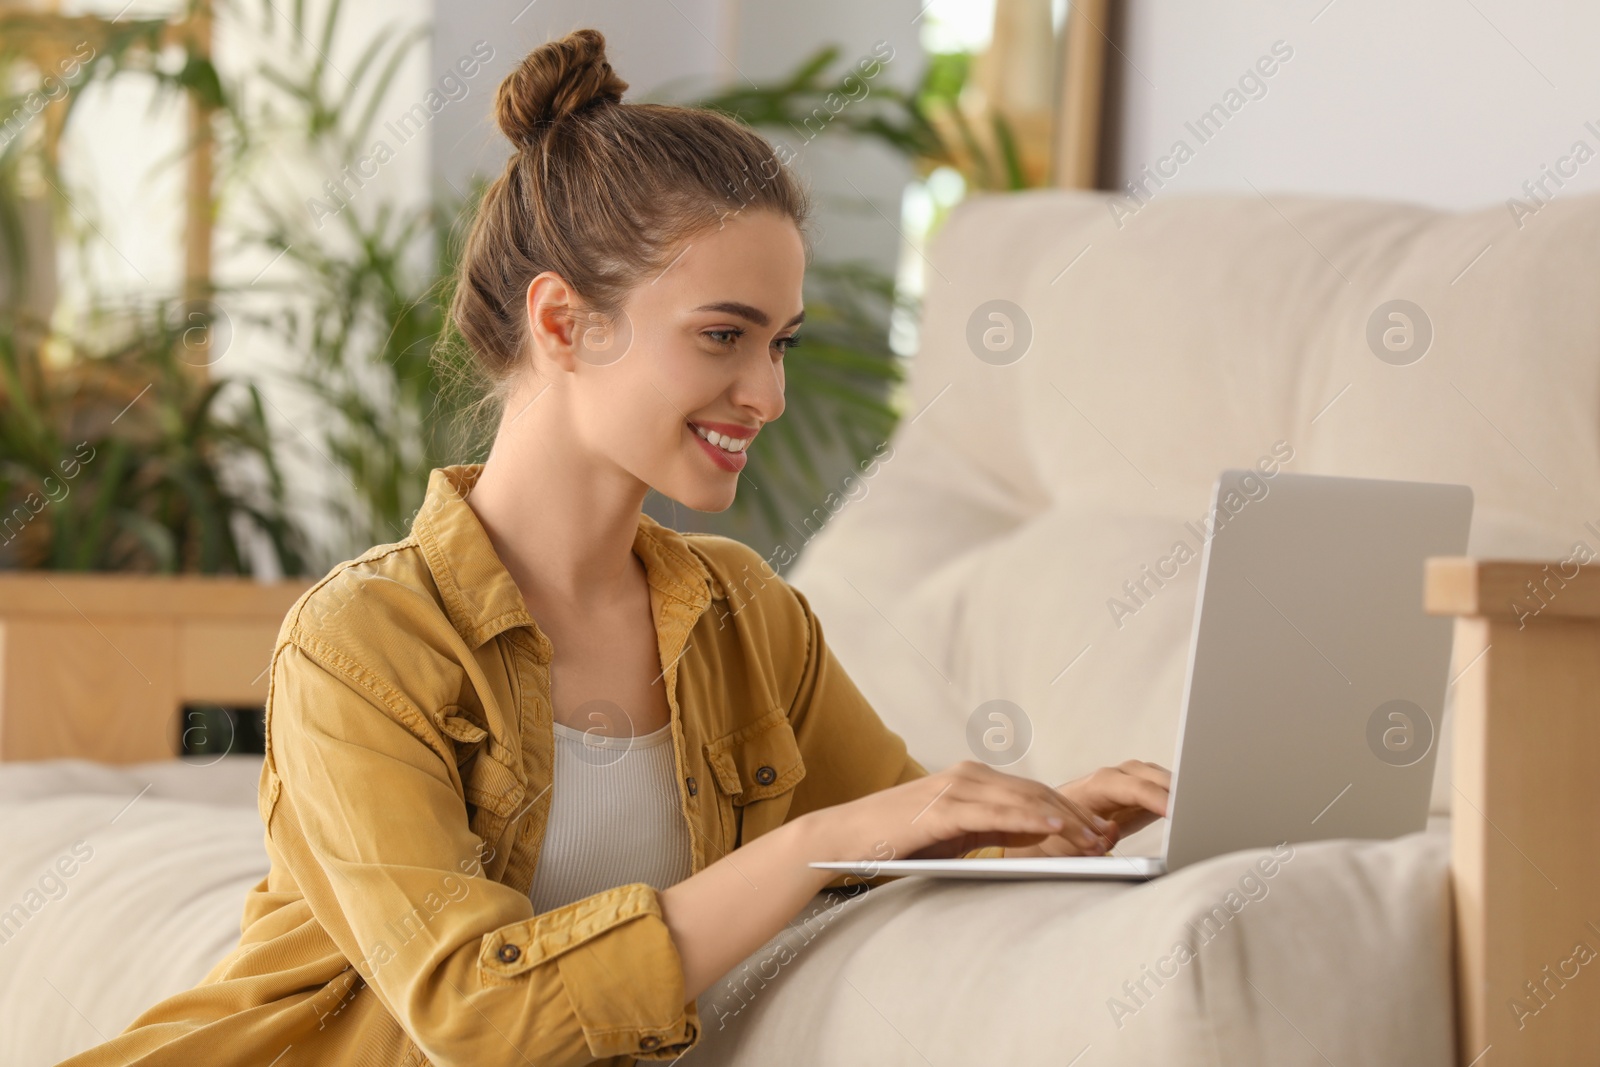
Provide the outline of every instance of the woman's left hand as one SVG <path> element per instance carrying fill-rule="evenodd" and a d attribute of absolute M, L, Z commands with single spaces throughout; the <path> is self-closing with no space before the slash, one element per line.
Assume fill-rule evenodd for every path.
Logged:
<path fill-rule="evenodd" d="M 1085 849 L 1080 843 L 1052 834 L 1034 845 L 1004 848 L 1005 857 L 1043 857 L 1093 855 L 1109 852 L 1120 840 L 1167 815 L 1171 776 L 1170 771 L 1158 765 L 1139 760 L 1128 760 L 1114 767 L 1104 767 L 1055 788 L 1072 805 L 1100 819 L 1105 838 L 1104 849 Z"/>

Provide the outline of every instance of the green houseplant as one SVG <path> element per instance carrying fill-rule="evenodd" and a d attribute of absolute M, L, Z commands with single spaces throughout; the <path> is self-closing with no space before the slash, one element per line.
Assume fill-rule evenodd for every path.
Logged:
<path fill-rule="evenodd" d="M 153 573 L 251 574 L 252 564 L 242 546 L 244 524 L 263 533 L 281 573 L 296 574 L 305 569 L 305 545 L 287 515 L 284 482 L 277 464 L 259 390 L 253 383 L 221 377 L 202 383 L 185 370 L 185 327 L 170 325 L 170 317 L 145 310 L 126 341 L 104 350 L 74 352 L 66 366 L 49 373 L 15 344 L 15 330 L 0 331 L 0 499 L 6 506 L 0 517 L 0 562 L 12 567 Z M 256 486 L 236 484 L 229 472 L 241 462 L 254 462 L 266 477 Z"/>

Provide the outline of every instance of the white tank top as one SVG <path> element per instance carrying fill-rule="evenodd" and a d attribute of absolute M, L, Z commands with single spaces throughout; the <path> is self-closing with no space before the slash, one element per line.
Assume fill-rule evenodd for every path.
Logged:
<path fill-rule="evenodd" d="M 619 885 L 643 882 L 662 890 L 691 874 L 691 843 L 677 788 L 677 772 L 670 723 L 649 734 L 632 737 L 605 737 L 553 722 L 555 750 L 550 813 L 530 893 L 536 915 Z"/>

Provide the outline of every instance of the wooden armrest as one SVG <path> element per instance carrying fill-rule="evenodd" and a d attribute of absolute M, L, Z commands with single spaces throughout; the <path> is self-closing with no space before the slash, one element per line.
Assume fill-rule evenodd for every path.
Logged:
<path fill-rule="evenodd" d="M 1584 566 L 1573 561 L 1551 562 L 1538 561 L 1478 560 L 1468 557 L 1433 557 L 1426 560 L 1425 609 L 1429 614 L 1509 618 L 1522 622 L 1541 617 L 1600 618 L 1600 565 Z"/>
<path fill-rule="evenodd" d="M 1458 1064 L 1486 1067 L 1591 1063 L 1600 1055 L 1600 822 L 1600 566 L 1564 561 L 1522 561 L 1435 557 L 1426 563 L 1424 606 L 1429 614 L 1456 616 L 1452 782 L 1452 879 L 1457 952 Z"/>

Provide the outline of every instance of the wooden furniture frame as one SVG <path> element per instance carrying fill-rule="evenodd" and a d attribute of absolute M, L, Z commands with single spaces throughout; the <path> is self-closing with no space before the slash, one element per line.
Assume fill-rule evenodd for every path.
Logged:
<path fill-rule="evenodd" d="M 1456 617 L 1451 831 L 1458 1016 L 1458 1062 L 1464 1067 L 1543 1067 L 1593 1061 L 1600 1050 L 1600 855 L 1590 843 L 1600 842 L 1600 566 L 1437 557 L 1426 561 L 1425 611 Z M 251 706 L 264 702 L 267 668 L 282 618 L 309 583 L 198 577 L 154 577 L 28 573 L 0 576 L 0 761 L 76 757 L 114 763 L 161 759 L 176 754 L 178 711 L 187 701 Z"/>
<path fill-rule="evenodd" d="M 1425 607 L 1430 614 L 1455 616 L 1455 684 L 1451 821 L 1458 1020 L 1458 1063 L 1483 1067 L 1593 1063 L 1600 1057 L 1600 817 L 1600 566 L 1440 557 L 1427 560 Z"/>
<path fill-rule="evenodd" d="M 183 12 L 159 19 L 122 21 L 121 15 L 109 19 L 98 15 L 66 15 L 59 13 L 59 0 L 53 0 L 48 10 L 5 0 L 0 0 L 0 37 L 6 53 L 25 57 L 41 75 L 52 73 L 82 45 L 91 45 L 97 54 L 106 50 L 111 39 L 122 36 L 136 50 L 148 53 L 170 47 L 182 47 L 194 58 L 209 61 L 212 56 L 214 24 L 213 0 L 189 0 Z M 184 253 L 183 295 L 187 306 L 194 307 L 210 300 L 214 294 L 213 265 L 215 198 L 215 107 L 192 89 L 187 95 L 187 132 L 183 245 Z M 43 153 L 52 171 L 59 165 L 59 149 L 67 114 L 67 101 L 64 96 L 45 105 L 41 129 Z M 203 382 L 209 377 L 211 333 L 207 329 L 188 341 L 194 358 L 185 360 L 184 372 Z"/>
<path fill-rule="evenodd" d="M 262 583 L 243 578 L 20 572 L 0 574 L 0 761 L 77 757 L 113 764 L 157 760 L 178 755 L 181 708 L 189 702 L 251 707 L 265 704 L 267 668 L 283 616 L 311 583 L 303 580 Z"/>
<path fill-rule="evenodd" d="M 1095 189 L 1102 161 L 1100 157 L 1106 114 L 1108 28 L 1112 17 L 1111 0 L 1074 0 L 1069 4 L 1065 31 L 1061 36 L 1061 58 L 1059 66 L 1059 90 L 1051 184 L 1061 188 Z"/>

